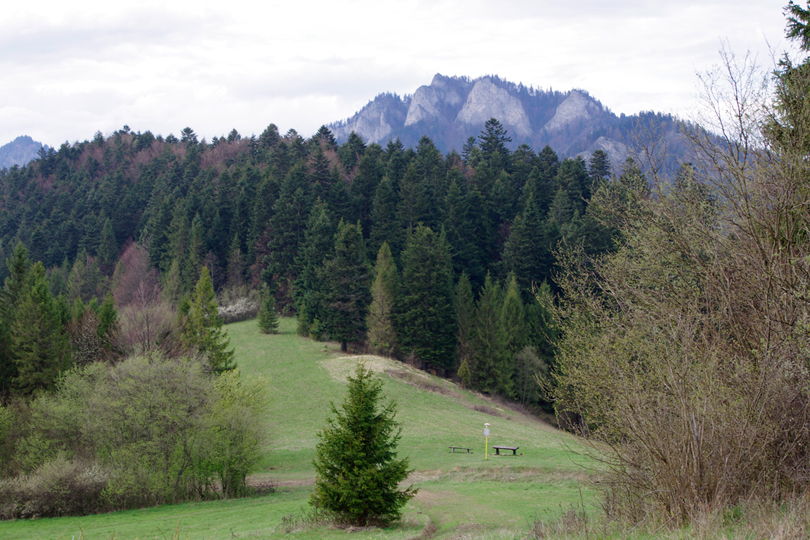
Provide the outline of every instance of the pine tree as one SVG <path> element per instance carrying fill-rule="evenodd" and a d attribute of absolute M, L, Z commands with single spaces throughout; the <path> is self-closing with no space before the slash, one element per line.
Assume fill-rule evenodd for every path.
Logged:
<path fill-rule="evenodd" d="M 222 327 L 223 323 L 218 314 L 217 303 L 210 274 L 207 268 L 203 266 L 200 270 L 199 278 L 189 301 L 182 323 L 182 340 L 186 346 L 202 355 L 206 360 L 211 371 L 218 373 L 235 368 L 234 351 L 229 348 L 229 340 Z"/>
<path fill-rule="evenodd" d="M 314 491 L 310 499 L 311 504 L 317 508 L 333 513 L 340 521 L 359 526 L 384 525 L 399 519 L 403 506 L 416 492 L 414 488 L 399 489 L 398 485 L 410 472 L 407 458 L 397 458 L 396 452 L 401 432 L 395 417 L 395 404 L 381 405 L 383 383 L 360 364 L 353 376 L 349 378 L 347 396 L 340 409 L 332 405 L 332 416 L 328 419 L 327 426 L 318 434 L 319 442 L 316 447 L 315 468 L 317 474 Z"/>
<path fill-rule="evenodd" d="M 366 316 L 370 298 L 370 270 L 368 266 L 362 232 L 359 224 L 348 224 L 341 221 L 335 237 L 334 256 L 325 263 L 323 270 L 323 281 L 329 284 L 326 293 L 326 329 L 329 336 L 333 339 L 340 342 L 342 351 L 347 351 L 349 343 L 361 342 L 366 334 Z"/>
<path fill-rule="evenodd" d="M 452 268 L 448 245 L 444 235 L 438 235 L 429 228 L 420 225 L 411 233 L 402 256 L 402 279 L 395 320 L 395 328 L 404 353 L 412 356 L 422 363 L 424 368 L 446 373 L 454 363 L 455 345 L 455 321 L 452 297 L 453 293 Z"/>
<path fill-rule="evenodd" d="M 278 332 L 278 325 L 279 323 L 275 305 L 275 298 L 269 287 L 266 286 L 262 288 L 260 300 L 260 306 L 258 316 L 258 325 L 261 332 L 267 334 L 274 334 Z"/>
<path fill-rule="evenodd" d="M 372 300 L 368 310 L 367 323 L 367 343 L 372 351 L 389 356 L 393 355 L 396 348 L 396 336 L 393 324 L 393 314 L 398 284 L 398 275 L 396 266 L 388 243 L 384 242 L 378 252 L 374 272 L 374 280 L 371 287 Z"/>

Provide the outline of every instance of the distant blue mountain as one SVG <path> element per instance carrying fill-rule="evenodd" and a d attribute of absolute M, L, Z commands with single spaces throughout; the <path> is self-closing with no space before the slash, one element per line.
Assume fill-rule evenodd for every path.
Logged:
<path fill-rule="evenodd" d="M 40 150 L 45 146 L 42 143 L 35 141 L 29 136 L 24 135 L 16 138 L 12 141 L 0 147 L 0 169 L 13 167 L 14 165 L 22 166 L 37 158 Z"/>

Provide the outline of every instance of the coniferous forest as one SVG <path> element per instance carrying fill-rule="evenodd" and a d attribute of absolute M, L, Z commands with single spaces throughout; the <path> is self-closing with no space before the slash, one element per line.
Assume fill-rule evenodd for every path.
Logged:
<path fill-rule="evenodd" d="M 0 227 L 0 254 L 12 262 L 1 277 L 15 280 L 14 249 L 25 246 L 28 259 L 42 264 L 39 279 L 57 320 L 52 331 L 63 334 L 64 345 L 38 360 L 53 367 L 36 381 L 27 381 L 25 361 L 15 360 L 1 382 L 5 394 L 50 387 L 65 367 L 86 362 L 102 352 L 69 345 L 84 326 L 98 324 L 102 346 L 114 347 L 106 333 L 116 308 L 126 327 L 135 326 L 133 304 L 161 303 L 181 310 L 192 296 L 202 267 L 207 268 L 213 288 L 224 298 L 239 300 L 265 288 L 281 313 L 297 315 L 300 334 L 340 342 L 344 350 L 369 350 L 390 354 L 440 375 L 459 378 L 469 387 L 536 405 L 543 402 L 531 381 L 554 361 L 547 314 L 534 296 L 556 291 L 554 276 L 558 245 L 577 245 L 592 255 L 610 250 L 615 231 L 595 220 L 591 204 L 601 190 L 644 189 L 647 181 L 631 160 L 613 178 L 608 155 L 599 150 L 587 159 L 560 159 L 551 148 L 509 147 L 510 136 L 497 120 L 492 118 L 462 154 L 441 154 L 427 137 L 413 150 L 392 142 L 385 148 L 365 144 L 356 135 L 340 146 L 325 127 L 307 141 L 292 131 L 282 136 L 272 124 L 258 137 L 243 138 L 236 132 L 206 143 L 186 127 L 180 139 L 133 132 L 126 127 L 110 136 L 48 150 L 29 166 L 2 171 L 4 210 Z M 171 353 L 179 344 L 165 328 L 150 336 L 125 336 L 124 349 L 146 339 Z"/>

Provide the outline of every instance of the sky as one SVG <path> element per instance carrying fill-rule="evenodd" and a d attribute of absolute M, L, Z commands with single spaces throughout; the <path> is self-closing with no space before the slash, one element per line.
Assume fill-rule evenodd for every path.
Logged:
<path fill-rule="evenodd" d="M 791 48 L 784 38 L 784 0 L 574 1 L 528 0 L 396 0 L 265 1 L 141 0 L 136 2 L 31 0 L 4 4 L 0 10 L 0 145 L 23 133 L 52 146 L 89 139 L 97 132 L 107 135 L 127 124 L 134 130 L 177 135 L 187 125 L 207 140 L 235 129 L 244 136 L 259 134 L 272 122 L 283 133 L 292 128 L 308 138 L 321 125 L 349 117 L 380 92 L 411 94 L 421 85 L 428 84 L 435 73 L 473 77 L 492 74 L 523 85 L 563 91 L 581 87 L 617 114 L 653 110 L 689 118 L 699 103 L 698 74 L 714 69 L 720 62 L 719 50 L 724 47 L 741 58 L 749 51 L 764 68 L 772 68 L 775 58 Z"/>

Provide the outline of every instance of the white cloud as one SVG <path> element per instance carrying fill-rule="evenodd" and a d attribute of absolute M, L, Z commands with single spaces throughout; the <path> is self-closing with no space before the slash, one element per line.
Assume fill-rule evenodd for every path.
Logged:
<path fill-rule="evenodd" d="M 755 50 L 768 66 L 767 40 L 778 51 L 784 47 L 782 14 L 778 6 L 735 0 L 666 2 L 641 0 L 568 2 L 525 0 L 493 2 L 485 0 L 453 1 L 402 0 L 397 2 L 361 0 L 342 2 L 287 1 L 161 2 L 149 0 L 136 3 L 84 2 L 16 3 L 5 8 L 0 25 L 0 67 L 4 78 L 0 93 L 0 143 L 24 133 L 50 144 L 90 138 L 97 129 L 107 133 L 128 123 L 133 129 L 165 134 L 190 126 L 202 137 L 221 136 L 234 127 L 244 134 L 260 133 L 269 122 L 309 135 L 321 124 L 348 117 L 379 92 L 410 93 L 437 73 L 474 76 L 497 74 L 509 80 L 543 88 L 584 88 L 616 112 L 632 113 L 644 108 L 684 114 L 695 106 L 695 73 L 716 64 L 722 39 L 735 51 Z"/>

